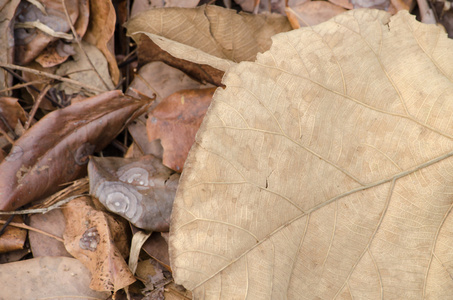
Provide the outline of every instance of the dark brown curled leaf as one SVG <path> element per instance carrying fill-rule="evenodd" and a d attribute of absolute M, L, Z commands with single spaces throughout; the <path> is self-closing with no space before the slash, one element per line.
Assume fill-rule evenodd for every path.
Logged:
<path fill-rule="evenodd" d="M 110 91 L 97 96 L 86 99 L 63 109 L 52 112 L 38 122 L 25 133 L 14 145 L 10 153 L 0 165 L 0 210 L 13 210 L 40 197 L 48 195 L 58 190 L 61 184 L 78 178 L 86 174 L 87 156 L 105 147 L 124 127 L 127 123 L 144 112 L 148 106 L 148 102 L 123 95 L 120 91 Z"/>

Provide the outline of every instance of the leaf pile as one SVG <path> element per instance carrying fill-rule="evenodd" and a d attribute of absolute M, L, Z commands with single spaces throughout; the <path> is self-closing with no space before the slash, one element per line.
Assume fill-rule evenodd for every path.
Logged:
<path fill-rule="evenodd" d="M 12 1 L 0 5 L 0 114 L 0 225 L 0 282 L 4 283 L 0 298 L 192 299 L 192 289 L 196 298 L 250 299 L 361 298 L 450 298 L 453 291 L 451 236 L 451 159 L 453 148 L 451 131 L 453 62 L 448 58 L 453 45 L 437 27 L 420 24 L 403 9 L 413 9 L 414 0 L 257 1 L 253 0 L 220 1 L 227 9 L 196 0 L 88 1 L 72 0 Z M 429 6 L 418 0 L 417 17 L 424 22 L 448 24 L 451 13 L 446 3 L 436 2 Z M 368 6 L 379 10 L 350 10 Z"/>

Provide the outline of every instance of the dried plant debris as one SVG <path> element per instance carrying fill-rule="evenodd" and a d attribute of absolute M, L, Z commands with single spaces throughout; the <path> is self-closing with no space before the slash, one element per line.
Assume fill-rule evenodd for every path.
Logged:
<path fill-rule="evenodd" d="M 92 157 L 88 166 L 90 181 L 90 194 L 98 198 L 101 203 L 110 211 L 123 217 L 139 228 L 152 231 L 168 231 L 172 206 L 179 178 L 179 174 L 175 173 L 171 170 L 162 165 L 162 163 L 152 155 L 148 155 L 137 159 L 107 158 Z"/>

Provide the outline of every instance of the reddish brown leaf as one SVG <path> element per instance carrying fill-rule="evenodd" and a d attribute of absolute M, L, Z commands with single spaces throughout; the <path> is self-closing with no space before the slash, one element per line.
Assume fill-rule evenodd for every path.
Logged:
<path fill-rule="evenodd" d="M 196 81 L 181 71 L 161 62 L 153 62 L 142 66 L 130 86 L 151 97 L 155 95 L 155 100 L 152 105 L 155 106 L 165 98 L 169 96 L 174 92 L 186 89 L 197 89 L 211 87 L 213 85 L 204 85 Z M 134 141 L 143 153 L 141 154 L 151 154 L 161 159 L 163 150 L 159 140 L 149 141 L 146 130 L 146 118 L 149 117 L 145 114 L 138 118 L 128 126 L 128 129 L 134 140 Z"/>
<path fill-rule="evenodd" d="M 160 139 L 164 149 L 163 162 L 166 166 L 178 172 L 182 172 L 183 166 L 189 150 L 194 141 L 196 133 L 208 108 L 215 90 L 215 88 L 192 90 L 186 90 L 175 93 L 165 99 L 153 110 L 148 119 L 147 126 L 149 140 Z"/>
<path fill-rule="evenodd" d="M 53 67 L 62 63 L 66 61 L 69 57 L 71 55 L 75 54 L 75 52 L 72 45 L 65 43 L 64 44 L 61 40 L 57 40 L 44 49 L 35 60 L 38 63 L 44 68 L 48 68 Z"/>
<path fill-rule="evenodd" d="M 52 112 L 38 122 L 25 133 L 14 145 L 10 153 L 0 165 L 0 210 L 13 210 L 40 197 L 50 194 L 58 190 L 60 184 L 74 180 L 86 174 L 86 165 L 88 161 L 88 155 L 105 147 L 124 127 L 128 122 L 145 111 L 147 107 L 147 101 L 134 99 L 124 95 L 119 91 L 110 91 L 94 97 L 83 100 L 63 109 Z"/>
<path fill-rule="evenodd" d="M 10 129 L 14 130 L 16 126 L 18 121 L 25 123 L 27 119 L 26 118 L 25 112 L 18 102 L 18 98 L 4 97 L 0 97 L 0 128 L 9 133 Z M 7 124 L 4 124 L 6 120 Z"/>
<path fill-rule="evenodd" d="M 5 232 L 1 235 L 0 240 L 0 253 L 3 253 L 12 251 L 22 249 L 27 235 L 27 231 L 23 229 L 16 227 L 12 226 L 8 226 L 5 230 Z M 17 223 L 23 223 L 22 217 L 16 216 L 11 221 Z M 5 220 L 9 217 L 2 217 L 1 220 Z M 0 228 L 4 225 L 0 222 Z"/>
<path fill-rule="evenodd" d="M 148 155 L 138 159 L 127 159 L 110 157 L 106 158 L 91 157 L 88 168 L 90 180 L 90 194 L 97 197 L 102 204 L 110 211 L 123 217 L 129 221 L 137 227 L 152 231 L 168 231 L 169 227 L 171 211 L 179 179 L 179 175 L 162 165 L 162 163 L 152 155 Z"/>
<path fill-rule="evenodd" d="M 62 209 L 66 219 L 66 229 L 64 235 L 65 245 L 68 252 L 78 259 L 91 271 L 92 277 L 90 288 L 99 291 L 116 291 L 133 283 L 135 279 L 124 260 L 123 256 L 127 255 L 127 249 L 119 249 L 115 242 L 116 238 L 126 237 L 126 226 L 114 220 L 112 216 L 93 208 L 89 197 L 73 199 L 70 203 Z"/>

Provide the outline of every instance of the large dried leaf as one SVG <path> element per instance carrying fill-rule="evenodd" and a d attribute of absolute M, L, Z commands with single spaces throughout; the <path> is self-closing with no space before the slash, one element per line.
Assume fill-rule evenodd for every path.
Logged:
<path fill-rule="evenodd" d="M 111 91 L 92 98 L 88 98 L 63 109 L 50 113 L 34 125 L 20 138 L 16 141 L 9 154 L 0 165 L 0 210 L 13 210 L 42 196 L 48 195 L 58 190 L 60 184 L 77 179 L 85 174 L 89 155 L 104 148 L 123 129 L 127 123 L 145 111 L 147 107 L 147 101 L 138 100 L 124 95 L 119 91 Z"/>
<path fill-rule="evenodd" d="M 374 10 L 354 10 L 336 17 L 333 21 L 275 36 L 272 48 L 253 63 L 241 63 L 231 68 L 224 77 L 225 90 L 218 89 L 187 160 L 173 208 L 170 238 L 170 257 L 176 282 L 185 285 L 199 298 L 300 299 L 449 299 L 453 293 L 453 219 L 451 213 L 453 202 L 453 133 L 452 129 L 453 97 L 453 61 L 450 54 L 453 44 L 437 26 L 420 24 L 405 11 L 391 18 L 386 12 Z"/>
<path fill-rule="evenodd" d="M 0 265 L 0 281 L 2 284 L 2 289 L 0 293 L 0 298 L 9 300 L 30 299 L 106 299 L 110 293 L 93 291 L 89 288 L 90 272 L 77 260 L 73 258 L 63 257 L 41 257 L 17 262 Z"/>
<path fill-rule="evenodd" d="M 153 9 L 140 14 L 127 23 L 128 34 L 133 36 L 136 41 L 140 41 L 140 35 L 145 34 L 161 48 L 178 58 L 184 57 L 188 61 L 210 65 L 219 70 L 225 71 L 231 63 L 246 60 L 254 60 L 258 52 L 262 52 L 269 49 L 271 42 L 270 37 L 277 33 L 287 31 L 291 28 L 286 18 L 280 15 L 253 15 L 241 13 L 237 15 L 235 11 L 221 8 L 217 6 L 201 6 L 193 9 L 173 8 Z"/>

